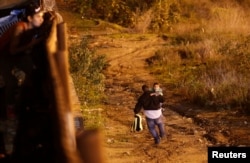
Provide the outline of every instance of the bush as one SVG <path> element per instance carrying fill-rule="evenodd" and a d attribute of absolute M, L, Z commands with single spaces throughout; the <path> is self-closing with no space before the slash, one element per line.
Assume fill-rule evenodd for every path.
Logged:
<path fill-rule="evenodd" d="M 101 102 L 105 97 L 103 92 L 104 88 L 104 81 L 105 77 L 102 73 L 102 71 L 106 65 L 106 59 L 104 55 L 96 55 L 94 51 L 89 50 L 87 46 L 87 39 L 83 38 L 80 42 L 79 44 L 75 44 L 73 45 L 69 48 L 70 62 L 70 71 L 72 74 L 77 93 L 82 104 L 87 105 L 97 105 L 101 103 Z"/>

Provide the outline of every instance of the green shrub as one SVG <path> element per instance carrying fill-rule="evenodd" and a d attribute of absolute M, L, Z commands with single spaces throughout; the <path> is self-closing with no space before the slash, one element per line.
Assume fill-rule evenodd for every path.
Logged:
<path fill-rule="evenodd" d="M 107 65 L 106 59 L 105 55 L 97 55 L 94 50 L 91 50 L 87 47 L 88 41 L 85 37 L 77 44 L 72 44 L 69 48 L 69 53 L 70 71 L 73 78 L 75 88 L 79 99 L 81 104 L 81 109 L 85 122 L 84 121 L 85 128 L 97 128 L 102 127 L 103 121 L 101 114 L 101 109 L 97 109 L 101 103 L 105 100 L 104 87 L 105 87 L 104 82 L 105 77 L 102 71 Z"/>
<path fill-rule="evenodd" d="M 82 104 L 89 105 L 87 106 L 97 105 L 101 103 L 101 102 L 105 97 L 103 92 L 104 88 L 104 79 L 105 79 L 103 74 L 102 71 L 106 65 L 106 59 L 104 55 L 98 55 L 87 47 L 87 39 L 83 38 L 80 42 L 79 44 L 73 44 L 69 49 L 70 73 L 71 71 L 72 75 L 76 89 L 77 93 Z"/>

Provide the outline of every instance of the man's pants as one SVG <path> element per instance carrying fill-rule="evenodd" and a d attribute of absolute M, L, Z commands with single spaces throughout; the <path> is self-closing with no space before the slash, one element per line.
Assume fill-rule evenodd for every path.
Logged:
<path fill-rule="evenodd" d="M 163 118 L 161 115 L 160 117 L 155 119 L 151 119 L 146 117 L 147 125 L 149 130 L 153 137 L 155 141 L 155 143 L 160 143 L 158 142 L 161 136 L 161 138 L 165 137 L 166 133 L 165 135 L 165 130 L 164 125 Z M 158 133 L 155 127 L 157 124 L 160 133 L 158 135 Z"/>

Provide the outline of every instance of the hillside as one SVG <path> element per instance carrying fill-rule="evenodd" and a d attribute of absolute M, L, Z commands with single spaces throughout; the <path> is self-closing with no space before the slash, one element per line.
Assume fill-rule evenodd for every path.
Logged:
<path fill-rule="evenodd" d="M 104 146 L 106 158 L 108 163 L 115 163 L 119 162 L 123 163 L 142 162 L 158 162 L 162 163 L 167 162 L 179 163 L 187 162 L 198 163 L 207 162 L 207 147 L 218 145 L 249 146 L 250 122 L 249 116 L 243 116 L 236 111 L 232 110 L 207 110 L 193 106 L 183 100 L 182 96 L 173 92 L 172 88 L 167 85 L 162 85 L 163 87 L 167 106 L 164 112 L 166 129 L 169 135 L 168 139 L 155 148 L 153 141 L 146 127 L 145 120 L 143 120 L 144 130 L 138 133 L 134 133 L 130 132 L 130 126 L 133 120 L 133 108 L 137 99 L 141 93 L 141 85 L 146 84 L 151 85 L 155 82 L 159 82 L 157 78 L 149 72 L 147 63 L 144 61 L 153 56 L 157 50 L 161 49 L 167 42 L 163 38 L 156 34 L 142 34 L 122 33 L 118 30 L 109 26 L 107 29 L 102 26 L 89 26 L 88 30 L 78 29 L 76 25 L 74 28 L 74 23 L 80 21 L 81 17 L 77 16 L 73 18 L 67 7 L 62 4 L 58 4 L 59 10 L 69 27 L 68 33 L 70 38 L 80 38 L 83 36 L 90 35 L 90 47 L 95 48 L 97 54 L 106 54 L 109 66 L 105 71 L 105 93 L 107 96 L 107 100 L 96 113 L 93 110 L 93 114 L 101 114 L 103 121 Z"/>

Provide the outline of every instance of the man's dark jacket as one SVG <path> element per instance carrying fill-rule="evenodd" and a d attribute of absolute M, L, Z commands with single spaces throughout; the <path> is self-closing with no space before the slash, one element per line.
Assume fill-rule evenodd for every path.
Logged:
<path fill-rule="evenodd" d="M 160 96 L 152 95 L 153 96 L 149 95 L 153 92 L 149 91 L 144 92 L 141 96 L 140 96 L 136 105 L 135 106 L 134 112 L 135 114 L 139 113 L 142 108 L 145 110 L 156 110 L 160 109 L 160 103 L 163 103 L 164 101 L 164 100 L 163 96 L 159 95 Z"/>

